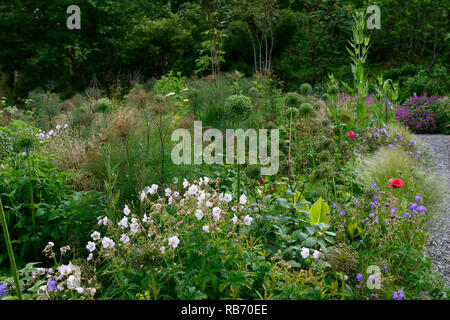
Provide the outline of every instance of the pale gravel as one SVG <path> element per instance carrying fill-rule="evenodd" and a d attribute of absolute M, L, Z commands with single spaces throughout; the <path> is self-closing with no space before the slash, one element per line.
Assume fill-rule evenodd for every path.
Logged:
<path fill-rule="evenodd" d="M 431 155 L 434 164 L 432 170 L 443 180 L 444 196 L 439 211 L 435 213 L 435 216 L 429 228 L 429 235 L 427 247 L 427 252 L 433 259 L 433 269 L 438 271 L 442 276 L 443 280 L 450 286 L 450 201 L 450 194 L 449 190 L 450 182 L 450 135 L 426 135 L 422 134 L 417 136 L 421 139 Z"/>

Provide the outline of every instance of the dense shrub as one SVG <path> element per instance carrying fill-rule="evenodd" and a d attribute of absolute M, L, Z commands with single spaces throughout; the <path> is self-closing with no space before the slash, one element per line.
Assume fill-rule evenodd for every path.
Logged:
<path fill-rule="evenodd" d="M 444 101 L 440 98 L 435 96 L 428 97 L 425 95 L 413 97 L 407 101 L 396 110 L 396 120 L 405 124 L 413 131 L 421 133 L 438 132 L 443 129 L 445 123 L 448 123 L 448 118 L 449 108 L 448 103 Z"/>

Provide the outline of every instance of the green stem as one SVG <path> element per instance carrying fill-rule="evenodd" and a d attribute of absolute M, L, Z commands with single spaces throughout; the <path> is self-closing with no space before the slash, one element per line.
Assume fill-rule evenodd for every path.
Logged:
<path fill-rule="evenodd" d="M 3 232 L 7 249 L 11 267 L 12 272 L 16 289 L 17 296 L 19 300 L 22 300 L 22 293 L 20 287 L 19 278 L 15 260 L 14 255 L 12 248 L 6 219 L 2 204 L 1 197 L 0 200 L 0 215 L 1 223 L 3 227 Z"/>
<path fill-rule="evenodd" d="M 32 182 L 31 162 L 31 160 L 29 150 L 27 150 L 28 171 L 29 179 L 29 193 L 31 206 L 32 220 L 32 224 L 33 232 L 36 232 L 35 210 Z"/>

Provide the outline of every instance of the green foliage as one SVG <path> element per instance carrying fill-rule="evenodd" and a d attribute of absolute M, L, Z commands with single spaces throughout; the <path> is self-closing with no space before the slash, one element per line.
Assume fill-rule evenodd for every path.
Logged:
<path fill-rule="evenodd" d="M 404 87 L 402 91 L 403 97 L 401 98 L 405 99 L 411 96 L 416 95 L 420 96 L 426 92 L 429 96 L 434 95 L 444 95 L 448 94 L 448 89 L 450 86 L 450 76 L 448 76 L 447 68 L 442 65 L 434 65 L 430 72 L 426 72 L 423 68 L 416 74 L 407 78 L 404 82 Z"/>
<path fill-rule="evenodd" d="M 311 207 L 309 210 L 310 217 L 311 223 L 318 223 L 316 224 L 324 223 L 328 223 L 329 219 L 330 209 L 327 203 L 321 198 L 319 198 Z"/>
<path fill-rule="evenodd" d="M 13 144 L 12 139 L 6 131 L 7 130 L 3 130 L 3 127 L 0 127 L 0 159 L 2 159 L 11 155 L 13 148 Z"/>
<path fill-rule="evenodd" d="M 14 249 L 18 257 L 18 265 L 22 265 L 27 261 L 36 260 L 45 245 L 48 241 L 65 241 L 68 234 L 76 235 L 77 227 L 68 223 L 67 218 L 71 213 L 63 203 L 69 198 L 70 190 L 67 185 L 68 173 L 58 171 L 58 169 L 50 160 L 36 154 L 31 154 L 33 165 L 31 178 L 26 159 L 22 156 L 10 158 L 7 163 L 6 169 L 2 169 L 2 177 L 0 181 L 0 188 L 5 211 L 7 218 Z M 32 204 L 36 213 L 36 233 L 32 228 L 30 210 Z M 28 191 L 30 180 L 34 191 L 34 203 L 30 203 Z M 0 258 L 2 266 L 6 266 L 4 253 Z M 68 232 L 71 227 L 75 228 Z"/>

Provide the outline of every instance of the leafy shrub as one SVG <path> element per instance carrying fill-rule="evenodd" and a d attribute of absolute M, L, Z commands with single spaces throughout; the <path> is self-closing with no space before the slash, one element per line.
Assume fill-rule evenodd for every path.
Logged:
<path fill-rule="evenodd" d="M 422 95 L 426 93 L 433 95 L 444 95 L 448 94 L 450 85 L 450 77 L 445 66 L 439 65 L 435 65 L 431 70 L 431 72 L 427 72 L 427 71 L 423 69 L 419 71 L 416 75 L 408 77 L 404 83 L 403 94 L 403 98 L 409 97 L 415 95 Z"/>
<path fill-rule="evenodd" d="M 449 121 L 449 107 L 448 102 L 444 101 L 440 98 L 435 96 L 430 97 L 424 96 L 412 97 L 396 110 L 396 120 L 405 124 L 410 127 L 411 130 L 421 133 L 434 132 L 439 132 Z"/>

